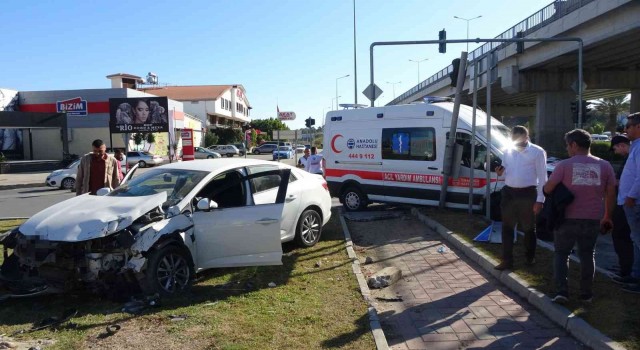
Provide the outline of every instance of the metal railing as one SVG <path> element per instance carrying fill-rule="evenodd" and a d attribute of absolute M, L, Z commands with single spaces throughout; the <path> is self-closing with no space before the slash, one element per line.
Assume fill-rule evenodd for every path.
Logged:
<path fill-rule="evenodd" d="M 497 36 L 496 39 L 506 39 L 515 38 L 518 32 L 522 31 L 525 36 L 558 19 L 596 0 L 563 0 L 553 2 L 517 24 Z M 453 66 L 450 65 L 428 78 L 391 101 L 386 105 L 394 105 L 424 90 L 428 87 L 444 79 L 448 78 L 449 73 L 453 70 Z M 468 56 L 470 66 L 476 58 L 481 57 L 492 50 L 505 48 L 510 43 L 487 43 L 475 49 Z M 485 66 L 480 73 L 486 72 L 486 64 Z"/>

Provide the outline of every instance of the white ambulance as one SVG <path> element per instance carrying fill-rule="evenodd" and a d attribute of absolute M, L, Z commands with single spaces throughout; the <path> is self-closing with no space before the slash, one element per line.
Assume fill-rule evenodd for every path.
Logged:
<path fill-rule="evenodd" d="M 324 156 L 326 163 L 325 175 L 332 197 L 338 197 L 348 211 L 363 210 L 370 202 L 388 202 L 430 205 L 438 205 L 443 177 L 444 154 L 449 133 L 454 104 L 450 99 L 436 98 L 423 103 L 332 111 L 326 115 L 324 131 Z M 446 206 L 454 208 L 468 208 L 470 177 L 473 168 L 474 173 L 473 208 L 478 211 L 483 208 L 487 182 L 486 177 L 486 114 L 478 108 L 476 112 L 476 128 L 475 157 L 471 160 L 472 107 L 461 104 L 457 129 L 453 171 L 446 198 Z M 511 146 L 510 129 L 492 117 L 491 126 L 491 191 L 499 190 L 504 182 L 498 183 L 495 168 L 501 161 L 504 149 Z"/>

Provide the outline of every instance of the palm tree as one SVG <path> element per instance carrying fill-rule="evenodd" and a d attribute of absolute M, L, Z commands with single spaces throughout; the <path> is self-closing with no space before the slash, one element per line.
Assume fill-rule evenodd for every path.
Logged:
<path fill-rule="evenodd" d="M 628 112 L 630 108 L 630 104 L 629 99 L 627 95 L 621 95 L 621 96 L 598 99 L 593 104 L 597 112 L 602 114 L 608 116 L 608 121 L 606 127 L 607 130 L 612 132 L 612 135 L 615 134 L 617 126 L 617 117 L 620 113 L 624 112 Z"/>

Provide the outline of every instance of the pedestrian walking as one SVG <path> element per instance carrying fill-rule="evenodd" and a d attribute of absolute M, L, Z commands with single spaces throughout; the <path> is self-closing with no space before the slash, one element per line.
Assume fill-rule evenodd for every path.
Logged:
<path fill-rule="evenodd" d="M 89 193 L 95 195 L 99 189 L 106 187 L 113 189 L 117 187 L 120 183 L 118 172 L 118 167 L 116 159 L 106 153 L 106 146 L 102 140 L 97 139 L 92 142 L 93 152 L 87 154 L 82 157 L 78 168 L 76 179 L 76 195 L 80 195 L 85 193 Z"/>
<path fill-rule="evenodd" d="M 534 144 L 530 141 L 528 129 L 523 126 L 515 126 L 512 130 L 512 139 L 515 147 L 506 151 L 502 164 L 495 169 L 499 177 L 504 175 L 505 186 L 501 189 L 502 239 L 502 256 L 501 263 L 494 268 L 498 270 L 513 269 L 513 253 L 514 231 L 517 224 L 518 230 L 524 232 L 524 242 L 526 257 L 525 265 L 530 266 L 535 264 L 536 239 L 535 228 L 535 219 L 542 209 L 544 201 L 543 187 L 547 179 L 546 166 L 546 152 L 539 146 Z"/>
<path fill-rule="evenodd" d="M 640 177 L 640 142 L 636 141 L 640 138 L 640 111 L 628 116 L 627 120 L 626 129 L 627 136 L 632 142 L 627 160 L 620 178 L 617 200 L 617 205 L 623 205 L 625 213 L 630 229 L 630 237 L 633 243 L 633 261 L 631 269 L 631 277 L 636 279 L 640 278 Z M 635 281 L 636 283 L 624 286 L 623 290 L 629 292 L 636 293 L 640 293 L 640 285 Z"/>
<path fill-rule="evenodd" d="M 615 276 L 611 279 L 618 284 L 636 283 L 638 281 L 630 275 L 633 262 L 633 243 L 630 237 L 630 228 L 627 221 L 623 205 L 616 205 L 614 209 L 613 218 L 613 225 L 612 236 L 614 248 L 617 255 L 620 268 L 618 276 Z M 630 139 L 625 135 L 617 135 L 612 138 L 610 150 L 616 154 L 624 157 L 623 163 L 616 173 L 616 193 L 618 193 L 619 183 L 620 178 L 628 157 L 630 148 Z"/>
<path fill-rule="evenodd" d="M 325 161 L 322 154 L 317 154 L 317 149 L 314 145 L 311 149 L 311 154 L 309 157 L 305 166 L 305 170 L 310 173 L 315 174 L 324 175 L 324 165 Z"/>
<path fill-rule="evenodd" d="M 116 149 L 115 151 L 114 158 L 116 159 L 117 163 L 117 168 L 119 180 L 122 181 L 124 177 L 124 173 L 122 170 L 122 165 L 126 159 L 126 158 L 123 153 L 120 149 Z"/>
<path fill-rule="evenodd" d="M 612 218 L 615 200 L 615 174 L 612 167 L 608 162 L 590 154 L 591 136 L 587 131 L 580 129 L 575 129 L 565 134 L 565 142 L 569 158 L 558 163 L 555 168 L 544 188 L 545 193 L 552 193 L 561 182 L 573 195 L 575 199 L 565 208 L 565 219 L 555 231 L 554 236 L 554 259 L 553 266 L 555 285 L 557 293 L 552 300 L 558 303 L 563 303 L 569 300 L 568 278 L 569 256 L 574 246 L 577 245 L 577 253 L 580 260 L 580 292 L 579 299 L 583 302 L 591 302 L 593 297 L 592 287 L 595 269 L 594 250 L 599 233 L 606 233 L 613 227 Z"/>

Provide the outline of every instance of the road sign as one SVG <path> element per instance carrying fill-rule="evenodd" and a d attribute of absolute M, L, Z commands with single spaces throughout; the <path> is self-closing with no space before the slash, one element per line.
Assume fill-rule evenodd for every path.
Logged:
<path fill-rule="evenodd" d="M 381 95 L 383 91 L 375 84 L 370 84 L 363 92 L 363 93 L 369 100 L 374 101 Z"/>
<path fill-rule="evenodd" d="M 297 139 L 298 134 L 298 130 L 274 130 L 273 129 L 272 134 L 273 139 L 289 139 L 287 140 L 293 139 Z M 300 137 L 301 135 L 303 133 L 300 133 Z"/>
<path fill-rule="evenodd" d="M 290 111 L 288 112 L 278 112 L 278 118 L 281 120 L 295 120 L 296 116 L 295 112 Z"/>

